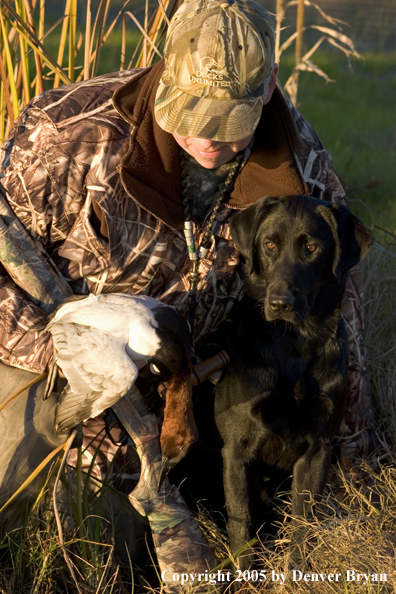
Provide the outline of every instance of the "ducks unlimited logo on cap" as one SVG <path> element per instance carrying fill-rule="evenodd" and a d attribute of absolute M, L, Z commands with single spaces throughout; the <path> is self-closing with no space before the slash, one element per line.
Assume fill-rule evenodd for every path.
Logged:
<path fill-rule="evenodd" d="M 155 114 L 158 123 L 165 131 L 183 136 L 204 137 L 227 142 L 243 139 L 253 131 L 259 121 L 265 89 L 264 83 L 272 71 L 274 63 L 275 19 L 261 6 L 252 0 L 185 0 L 170 23 L 164 51 L 165 67 L 156 95 Z"/>

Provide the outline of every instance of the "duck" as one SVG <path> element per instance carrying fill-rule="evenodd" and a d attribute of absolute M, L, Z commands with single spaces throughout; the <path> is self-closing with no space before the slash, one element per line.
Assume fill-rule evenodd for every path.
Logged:
<path fill-rule="evenodd" d="M 192 347 L 188 325 L 175 308 L 151 297 L 116 293 L 95 294 L 85 296 L 74 296 L 68 299 L 50 316 L 44 330 L 51 334 L 54 348 L 54 362 L 66 378 L 67 384 L 61 393 L 55 412 L 55 428 L 58 434 L 68 432 L 82 422 L 99 415 L 125 395 L 136 380 L 141 366 L 148 362 L 151 370 L 166 382 L 167 388 L 163 422 L 160 436 L 163 470 L 163 477 L 183 458 L 195 442 L 198 436 L 193 414 L 191 376 L 192 371 L 191 356 Z M 48 392 L 53 384 L 54 373 L 50 372 Z"/>

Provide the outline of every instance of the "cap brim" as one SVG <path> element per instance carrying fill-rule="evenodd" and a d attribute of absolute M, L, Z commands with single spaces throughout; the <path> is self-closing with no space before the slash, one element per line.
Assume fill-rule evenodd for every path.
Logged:
<path fill-rule="evenodd" d="M 225 142 L 239 141 L 250 135 L 255 129 L 259 121 L 263 106 L 262 95 L 237 99 L 211 99 L 193 96 L 182 91 L 172 83 L 165 84 L 161 79 L 157 92 L 154 109 L 156 120 L 160 127 L 169 133 L 183 136 L 205 138 Z"/>

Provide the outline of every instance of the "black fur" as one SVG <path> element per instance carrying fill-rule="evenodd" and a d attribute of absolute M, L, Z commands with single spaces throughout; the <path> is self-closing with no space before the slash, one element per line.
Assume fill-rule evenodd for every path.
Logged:
<path fill-rule="evenodd" d="M 331 444 L 344 413 L 344 384 L 347 356 L 347 338 L 340 307 L 349 269 L 365 256 L 372 242 L 371 232 L 348 209 L 305 196 L 287 196 L 278 199 L 264 198 L 234 217 L 231 223 L 232 238 L 245 259 L 245 296 L 237 309 L 226 347 L 231 361 L 224 378 L 215 390 L 215 421 L 222 438 L 223 478 L 231 549 L 235 550 L 255 535 L 255 511 L 258 507 L 271 509 L 271 486 L 279 486 L 279 471 L 292 471 L 292 510 L 294 515 L 308 517 L 310 513 L 310 494 L 319 495 L 325 487 L 331 456 Z M 292 537 L 291 554 L 292 564 L 299 561 L 304 532 L 295 529 Z"/>

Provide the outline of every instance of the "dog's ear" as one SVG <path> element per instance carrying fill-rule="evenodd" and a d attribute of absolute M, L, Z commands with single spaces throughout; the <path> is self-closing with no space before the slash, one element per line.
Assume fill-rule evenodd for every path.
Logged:
<path fill-rule="evenodd" d="M 335 204 L 330 208 L 323 206 L 319 206 L 318 209 L 332 230 L 335 242 L 335 251 L 333 265 L 333 273 L 339 281 L 341 276 L 366 256 L 373 242 L 373 237 L 370 230 L 362 223 L 359 218 L 352 214 L 348 208 L 342 205 Z"/>
<path fill-rule="evenodd" d="M 244 257 L 247 263 L 250 274 L 256 268 L 255 264 L 256 254 L 256 236 L 259 226 L 273 209 L 275 205 L 279 204 L 278 200 L 272 197 L 264 196 L 258 200 L 252 205 L 235 215 L 230 222 L 230 226 L 231 236 L 239 251 Z"/>

